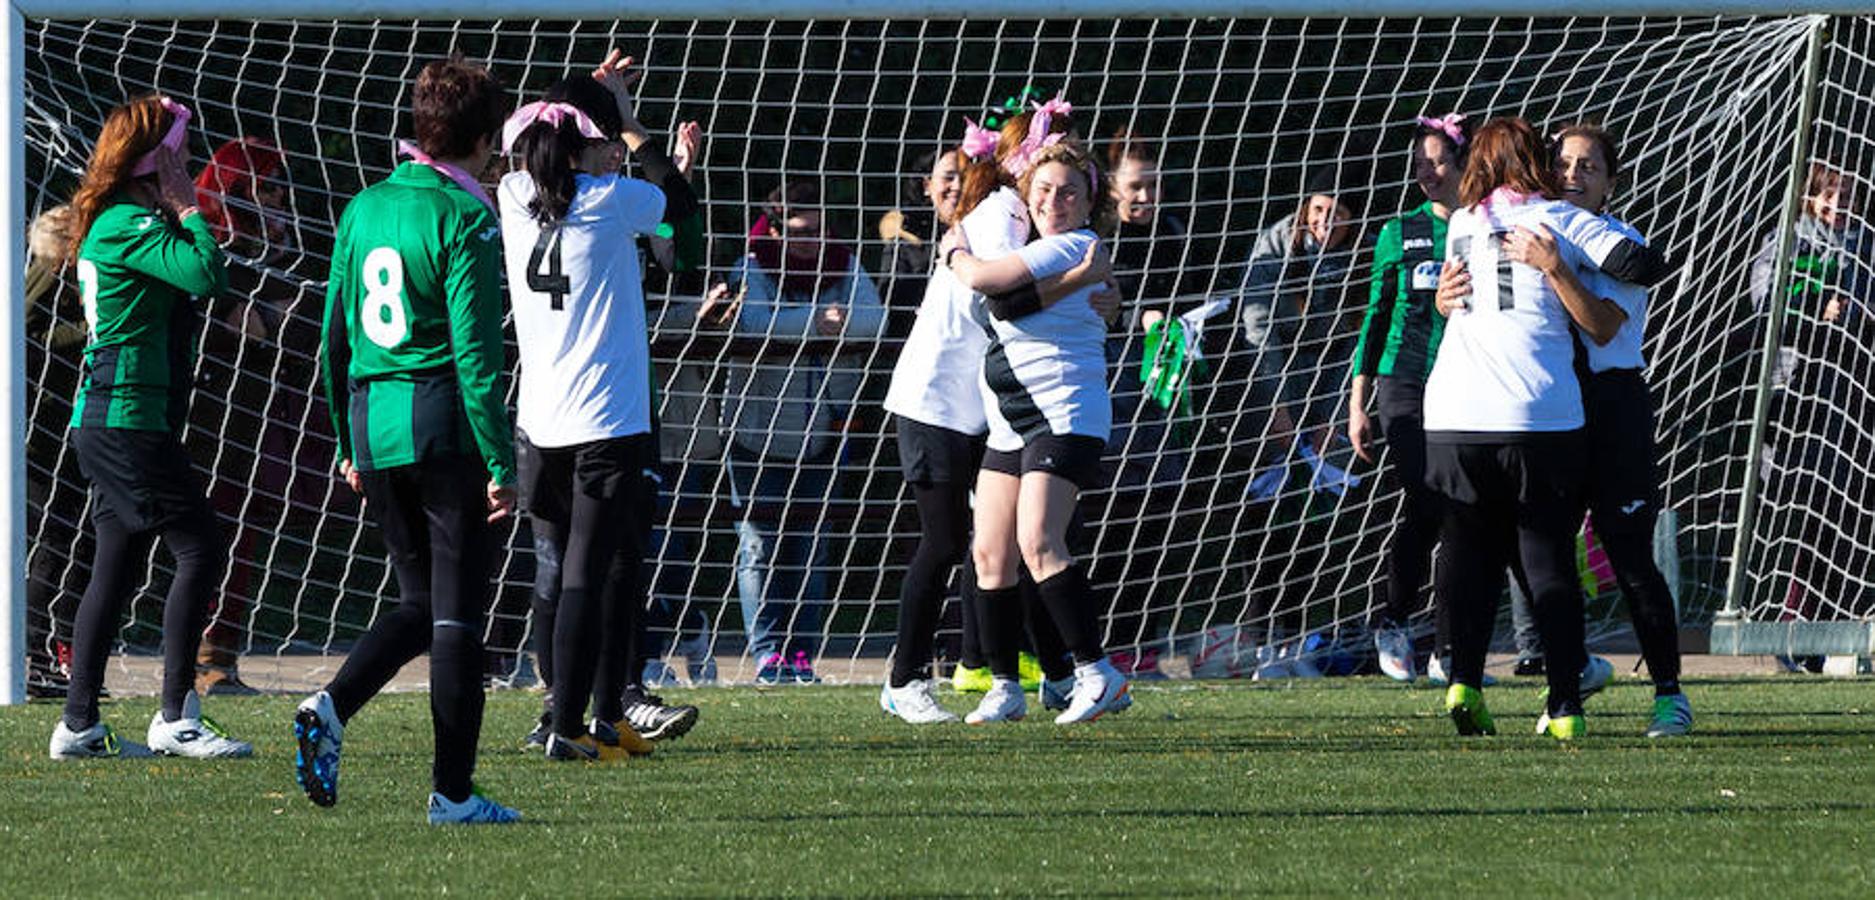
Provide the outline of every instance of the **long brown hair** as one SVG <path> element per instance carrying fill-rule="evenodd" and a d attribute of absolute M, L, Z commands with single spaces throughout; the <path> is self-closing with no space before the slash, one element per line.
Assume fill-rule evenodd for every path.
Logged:
<path fill-rule="evenodd" d="M 111 196 L 125 187 L 132 179 L 131 171 L 139 158 L 156 148 L 171 125 L 171 113 L 162 106 L 160 94 L 151 93 L 136 97 L 113 109 L 105 120 L 81 182 L 71 201 L 73 217 L 70 233 L 69 255 L 76 258 L 90 228 Z"/>
<path fill-rule="evenodd" d="M 1032 109 L 1012 117 L 999 130 L 997 145 L 993 157 L 971 160 L 961 171 L 962 179 L 956 216 L 958 222 L 1000 187 L 1016 185 L 1016 178 L 1007 172 L 1001 163 L 1016 152 L 1028 134 L 1030 123 L 1036 111 Z M 1049 133 L 1067 135 L 1074 131 L 1074 122 L 1071 114 L 1055 113 L 1050 120 Z"/>
<path fill-rule="evenodd" d="M 1460 186 L 1460 204 L 1467 207 L 1476 205 L 1501 186 L 1524 194 L 1538 194 L 1550 199 L 1561 197 L 1562 187 L 1549 162 L 1549 155 L 1542 137 L 1530 123 L 1517 117 L 1501 117 L 1489 120 L 1477 130 L 1471 145 Z"/>

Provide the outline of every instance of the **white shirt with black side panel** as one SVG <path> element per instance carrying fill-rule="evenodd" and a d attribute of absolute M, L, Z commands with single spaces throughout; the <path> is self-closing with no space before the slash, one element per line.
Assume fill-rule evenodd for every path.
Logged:
<path fill-rule="evenodd" d="M 1107 386 L 1104 321 L 1089 302 L 1098 285 L 1079 290 L 1036 312 L 1007 322 L 984 316 L 994 333 L 983 367 L 982 393 L 990 418 L 989 448 L 1001 451 L 1017 451 L 1031 438 L 1042 434 L 1090 436 L 1105 441 L 1110 437 L 1112 412 Z M 1099 239 L 1091 230 L 1081 230 L 1042 238 L 1016 251 L 1031 274 L 1038 280 L 1063 274 L 1079 264 Z"/>
<path fill-rule="evenodd" d="M 541 225 L 527 210 L 536 193 L 531 175 L 518 171 L 503 178 L 498 190 L 507 276 L 520 359 L 520 380 L 517 423 L 536 447 L 566 447 L 651 431 L 650 363 L 641 267 L 635 237 L 653 232 L 664 215 L 666 199 L 662 191 L 650 183 L 617 175 L 576 174 L 576 192 L 567 214 L 543 242 Z"/>
<path fill-rule="evenodd" d="M 1517 201 L 1499 193 L 1494 200 L 1454 212 L 1447 233 L 1447 259 L 1464 260 L 1473 281 L 1469 308 L 1454 312 L 1449 318 L 1425 392 L 1425 427 L 1428 432 L 1515 433 L 1570 431 L 1584 424 L 1580 385 L 1574 371 L 1574 340 L 1570 315 L 1538 269 L 1509 261 L 1503 243 L 1516 228 L 1548 228 L 1556 237 L 1559 252 L 1586 285 L 1596 268 L 1625 238 L 1595 216 L 1564 202 L 1533 198 Z"/>
<path fill-rule="evenodd" d="M 1592 373 L 1620 369 L 1645 369 L 1645 360 L 1643 350 L 1648 304 L 1648 289 L 1631 283 L 1620 281 L 1598 270 L 1583 284 L 1591 293 L 1615 303 L 1627 317 L 1613 338 L 1606 344 L 1599 346 L 1585 337 L 1588 367 Z M 1612 216 L 1603 215 L 1600 220 L 1627 239 L 1645 245 L 1645 240 L 1639 231 Z"/>

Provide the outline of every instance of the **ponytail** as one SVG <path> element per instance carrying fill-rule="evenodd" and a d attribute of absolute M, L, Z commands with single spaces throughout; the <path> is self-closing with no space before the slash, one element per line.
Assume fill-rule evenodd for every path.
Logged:
<path fill-rule="evenodd" d="M 556 223 L 565 217 L 570 209 L 576 189 L 574 159 L 584 150 L 587 140 L 573 121 L 562 121 L 557 124 L 541 121 L 528 127 L 515 141 L 515 151 L 533 182 L 536 192 L 527 212 L 538 222 L 544 225 Z"/>

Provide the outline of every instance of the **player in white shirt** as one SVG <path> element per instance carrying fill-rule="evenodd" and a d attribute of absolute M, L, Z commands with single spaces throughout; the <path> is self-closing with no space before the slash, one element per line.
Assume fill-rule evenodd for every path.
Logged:
<path fill-rule="evenodd" d="M 1127 705 L 1127 681 L 1109 662 L 1102 647 L 1098 611 L 1088 581 L 1067 547 L 1067 534 L 1080 490 L 1092 487 L 1100 476 L 1100 458 L 1111 430 L 1111 403 L 1107 388 L 1104 317 L 1091 303 L 1095 288 L 1089 286 L 1052 302 L 1025 307 L 985 302 L 975 314 L 991 338 L 980 381 L 991 433 L 978 480 L 973 551 L 978 586 L 988 609 L 1013 603 L 1020 564 L 1034 576 L 1042 601 L 1075 659 L 1075 680 L 1067 709 L 1055 719 L 1060 724 L 1088 721 Z M 946 240 L 945 263 L 962 283 L 993 296 L 1072 269 L 1099 240 L 1089 227 L 1112 199 L 1087 152 L 1074 143 L 1057 142 L 1036 149 L 1019 187 L 1038 238 L 1012 254 L 986 260 L 973 254 L 967 233 Z"/>
<path fill-rule="evenodd" d="M 1650 284 L 1667 274 L 1660 255 L 1558 197 L 1564 194 L 1537 131 L 1520 119 L 1494 119 L 1477 130 L 1461 185 L 1459 209 L 1449 225 L 1447 260 L 1462 261 L 1473 277 L 1470 305 L 1451 314 L 1426 388 L 1427 483 L 1447 499 L 1442 537 L 1456 562 L 1440 571 L 1438 590 L 1452 605 L 1454 660 L 1446 706 L 1461 734 L 1490 734 L 1495 730 L 1480 691 L 1484 656 L 1511 554 L 1521 558 L 1548 654 L 1548 732 L 1563 741 L 1584 733 L 1578 676 L 1583 666 L 1582 596 L 1575 577 L 1574 536 L 1582 518 L 1587 459 L 1581 391 L 1574 368 L 1575 344 L 1570 310 L 1539 269 L 1514 261 L 1508 248 L 1524 234 L 1553 233 L 1560 264 L 1585 277 L 1598 270 L 1624 280 Z"/>
<path fill-rule="evenodd" d="M 1564 263 L 1556 241 L 1546 231 L 1513 237 L 1506 247 L 1513 260 L 1538 269 L 1563 301 L 1582 340 L 1587 373 L 1582 386 L 1589 460 L 1589 504 L 1595 531 L 1606 551 L 1630 613 L 1655 689 L 1655 701 L 1647 735 L 1653 737 L 1685 734 L 1691 727 L 1693 711 L 1679 684 L 1678 623 L 1671 593 L 1652 556 L 1652 538 L 1662 496 L 1657 469 L 1654 405 L 1644 380 L 1643 343 L 1647 313 L 1648 289 L 1595 270 L 1580 277 Z M 1634 242 L 1644 242 L 1639 232 L 1607 212 L 1608 201 L 1621 161 L 1614 137 L 1596 126 L 1573 125 L 1561 130 L 1552 143 L 1552 159 L 1566 199 Z M 1440 303 L 1464 302 L 1466 277 L 1459 265 L 1441 281 Z"/>
<path fill-rule="evenodd" d="M 602 653 L 619 657 L 607 670 L 622 675 L 631 624 L 628 616 L 605 610 L 607 572 L 622 553 L 622 575 L 637 567 L 639 518 L 652 512 L 631 502 L 645 471 L 657 465 L 652 423 L 649 353 L 637 236 L 654 233 L 660 222 L 688 215 L 696 206 L 687 184 L 633 115 L 629 86 L 637 74 L 615 49 L 590 78 L 574 77 L 554 86 L 544 100 L 520 108 L 503 128 L 503 147 L 523 168 L 504 177 L 497 193 L 520 364 L 517 441 L 522 496 L 535 530 L 563 553 L 549 667 L 550 724 L 544 750 L 549 759 L 596 761 L 650 749 L 624 720 L 619 685 L 597 685 Z M 618 174 L 628 150 L 657 184 Z M 595 699 L 591 729 L 585 717 L 588 695 Z"/>

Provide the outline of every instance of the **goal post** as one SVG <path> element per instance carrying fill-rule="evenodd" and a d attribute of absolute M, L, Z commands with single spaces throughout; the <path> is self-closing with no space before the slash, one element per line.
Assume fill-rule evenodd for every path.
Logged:
<path fill-rule="evenodd" d="M 1284 650 L 1330 658 L 1364 643 L 1398 491 L 1384 471 L 1356 464 L 1344 440 L 1347 352 L 1367 296 L 1367 247 L 1383 221 L 1419 203 L 1405 152 L 1415 114 L 1521 114 L 1543 123 L 1593 117 L 1621 134 L 1626 162 L 1616 208 L 1685 265 L 1656 292 L 1647 351 L 1661 419 L 1662 475 L 1676 528 L 1658 542 L 1679 563 L 1683 621 L 1798 631 L 1831 624 L 1771 599 L 1788 580 L 1829 601 L 1813 610 L 1852 630 L 1875 618 L 1875 604 L 1836 592 L 1869 588 L 1875 528 L 1806 513 L 1869 485 L 1868 468 L 1851 467 L 1854 490 L 1829 492 L 1828 473 L 1780 449 L 1778 434 L 1825 433 L 1812 406 L 1844 407 L 1841 396 L 1769 400 L 1781 339 L 1748 298 L 1753 257 L 1800 212 L 1790 194 L 1819 152 L 1865 173 L 1875 161 L 1868 139 L 1872 18 L 1771 2 L 1585 2 L 1558 19 L 1533 2 L 1228 3 L 1143 0 L 986 0 L 968 13 L 926 2 L 656 3 L 621 10 L 616 2 L 495 3 L 466 0 L 278 0 L 242 5 L 240 21 L 206 0 L 121 2 L 12 0 L 7 13 L 5 183 L 9 298 L 7 366 L 6 610 L 0 703 L 22 699 L 30 577 L 64 598 L 83 586 L 85 493 L 63 444 L 56 394 L 73 386 L 71 354 L 26 331 L 25 224 L 63 199 L 105 112 L 127 94 L 161 88 L 199 105 L 190 144 L 197 170 L 222 142 L 256 134 L 284 151 L 284 255 L 240 254 L 238 286 L 212 310 L 187 440 L 236 543 L 220 591 L 243 661 L 336 656 L 397 594 L 358 504 L 330 481 L 330 438 L 311 371 L 331 233 L 347 196 L 388 172 L 418 62 L 459 47 L 531 98 L 608 42 L 643 50 L 651 67 L 638 97 L 655 131 L 703 118 L 707 137 L 696 175 L 712 250 L 705 274 L 658 289 L 653 342 L 667 434 L 652 593 L 675 620 L 658 625 L 729 659 L 744 652 L 748 555 L 766 546 L 799 595 L 779 626 L 835 678 L 865 672 L 891 647 L 898 583 L 916 528 L 880 400 L 912 313 L 901 297 L 920 273 L 890 268 L 906 242 L 877 230 L 888 212 L 919 213 L 908 166 L 1023 89 L 1066 90 L 1100 159 L 1121 127 L 1156 140 L 1166 208 L 1183 219 L 1164 303 L 1175 312 L 1242 294 L 1246 258 L 1263 230 L 1296 210 L 1310 175 L 1325 168 L 1359 204 L 1357 242 L 1339 251 L 1337 275 L 1284 274 L 1302 302 L 1273 387 L 1246 373 L 1252 351 L 1233 338 L 1190 411 L 1147 423 L 1136 372 L 1143 341 L 1128 324 L 1114 384 L 1133 393 L 1107 456 L 1117 478 L 1083 503 L 1096 586 L 1128 612 L 1109 622 L 1109 644 L 1188 656 L 1196 642 L 1240 629 Z M 725 278 L 743 256 L 762 197 L 792 175 L 823 184 L 828 220 L 888 298 L 883 337 L 821 344 L 750 332 L 731 337 L 694 326 L 702 279 Z M 857 385 L 814 426 L 771 426 L 829 438 L 830 455 L 784 459 L 747 440 L 750 385 L 735 370 L 837 375 Z M 503 655 L 525 649 L 533 552 L 524 526 L 505 536 L 488 644 Z M 742 529 L 740 465 L 778 476 L 786 507 L 767 537 Z M 1875 384 L 1875 364 L 1854 340 L 1824 337 L 1811 350 Z M 1626 630 L 1625 609 L 1591 576 L 1593 635 Z M 150 647 L 152 597 L 133 602 L 124 643 Z M 1791 563 L 1790 541 L 1841 557 L 1833 570 Z M 1814 116 L 1800 106 L 1810 55 L 1820 60 Z M 1720 641 L 1715 651 L 1770 652 L 1764 640 Z M 1866 518 L 1874 492 L 1839 505 Z M 160 551 L 148 572 L 153 585 L 168 577 Z M 1778 481 L 1759 485 L 1767 446 Z M 1868 404 L 1869 389 L 1842 387 L 1848 400 Z"/>

